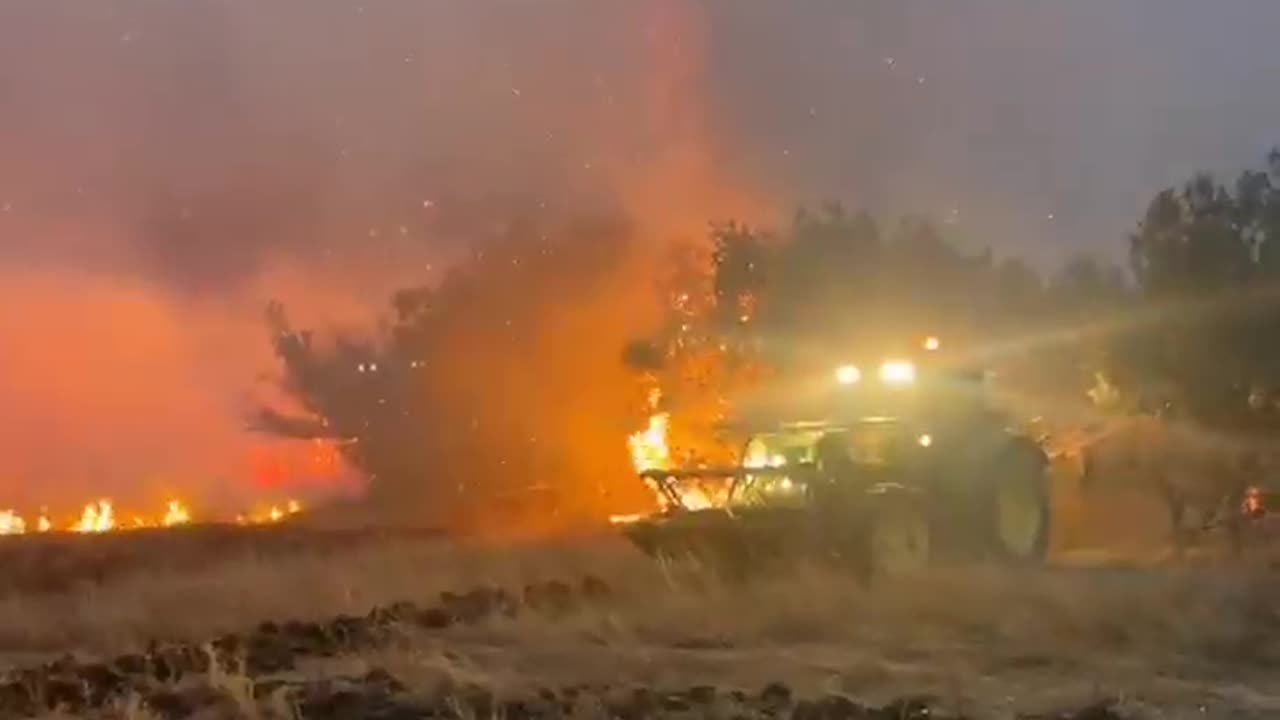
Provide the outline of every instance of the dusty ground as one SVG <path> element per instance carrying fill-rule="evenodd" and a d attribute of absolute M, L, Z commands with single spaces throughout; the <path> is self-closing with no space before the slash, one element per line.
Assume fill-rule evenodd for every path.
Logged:
<path fill-rule="evenodd" d="M 1107 702 L 1123 717 L 1280 717 L 1280 578 L 1259 562 L 1183 569 L 1064 569 L 1018 573 L 960 569 L 867 590 L 831 572 L 803 568 L 741 584 L 722 583 L 702 568 L 658 566 L 606 536 L 518 547 L 463 546 L 420 537 L 315 544 L 295 540 L 248 543 L 177 541 L 164 534 L 127 541 L 138 546 L 105 555 L 172 559 L 101 564 L 73 583 L 63 568 L 57 582 L 6 585 L 0 600 L 0 642 L 10 681 L 0 687 L 0 705 L 39 679 L 43 702 L 59 696 L 43 678 L 63 671 L 40 664 L 72 652 L 80 661 L 61 666 L 76 678 L 93 677 L 85 663 L 143 657 L 152 640 L 226 657 L 226 669 L 201 664 L 183 678 L 145 686 L 127 682 L 86 716 L 180 717 L 197 708 L 202 716 L 426 717 L 422 707 L 341 705 L 352 697 L 333 688 L 392 682 L 396 698 L 416 693 L 451 702 L 434 712 L 457 716 L 745 716 L 773 713 L 815 717 L 908 717 L 915 706 L 901 702 L 876 716 L 833 698 L 846 697 L 870 707 L 927 695 L 934 716 L 1100 718 Z M 240 666 L 235 649 L 276 635 L 265 620 L 311 622 L 347 640 L 293 644 L 288 668 Z M 444 621 L 424 610 L 440 606 L 440 592 L 505 587 L 520 610 L 453 613 Z M 610 591 L 555 607 L 521 600 L 523 589 L 551 580 L 580 584 Z M 455 700 L 483 691 L 500 698 L 560 697 L 569 688 L 578 702 L 491 707 Z M 416 602 L 417 614 L 377 621 L 380 631 L 352 633 L 341 628 L 369 625 L 371 609 L 399 601 Z M 50 552 L 20 539 L 0 550 L 5 565 L 15 566 L 23 552 Z M 646 704 L 633 697 L 639 687 L 672 694 Z M 69 556 L 107 552 L 79 542 Z M 77 679 L 68 692 L 75 696 L 94 683 Z M 177 703 L 182 692 L 205 700 Z"/>

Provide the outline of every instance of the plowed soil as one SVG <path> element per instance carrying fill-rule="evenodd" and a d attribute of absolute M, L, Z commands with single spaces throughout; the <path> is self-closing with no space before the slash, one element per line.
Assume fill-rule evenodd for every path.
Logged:
<path fill-rule="evenodd" d="M 298 529 L 248 535 L 229 529 L 188 530 L 75 539 L 23 538 L 0 544 L 0 563 L 16 570 L 0 584 L 0 646 L 5 652 L 0 685 L 0 716 L 124 717 L 505 718 L 618 717 L 977 718 L 1280 717 L 1280 576 L 1257 559 L 1160 567 L 1079 567 L 1019 571 L 956 567 L 868 588 L 829 570 L 801 567 L 727 583 L 705 567 L 655 564 L 608 535 L 498 547 L 408 534 L 311 532 Z"/>

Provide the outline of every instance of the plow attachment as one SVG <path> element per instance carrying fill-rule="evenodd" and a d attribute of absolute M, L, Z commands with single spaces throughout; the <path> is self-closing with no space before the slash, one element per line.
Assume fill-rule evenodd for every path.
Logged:
<path fill-rule="evenodd" d="M 862 578 L 922 569 L 928 562 L 928 519 L 923 494 L 898 483 L 879 483 L 854 498 L 835 499 L 824 509 L 810 500 L 819 482 L 813 464 L 780 468 L 720 468 L 642 473 L 670 503 L 665 511 L 622 524 L 622 533 L 643 552 L 659 559 L 692 559 L 726 578 L 740 578 L 756 572 L 807 562 L 835 564 L 853 572 Z M 718 491 L 690 490 L 689 484 Z"/>
<path fill-rule="evenodd" d="M 680 470 L 653 470 L 640 473 L 641 478 L 653 487 L 662 499 L 664 510 L 651 516 L 636 518 L 621 524 L 622 533 L 645 554 L 664 559 L 691 558 L 712 567 L 724 575 L 737 576 L 804 553 L 806 542 L 802 519 L 803 507 L 797 502 L 766 505 L 753 500 L 748 494 L 753 484 L 759 482 L 800 491 L 813 475 L 813 465 L 807 464 L 784 468 L 717 467 Z"/>

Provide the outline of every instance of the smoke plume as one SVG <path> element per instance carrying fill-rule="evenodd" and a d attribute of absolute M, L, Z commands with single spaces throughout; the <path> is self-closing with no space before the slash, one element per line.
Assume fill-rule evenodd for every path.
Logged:
<path fill-rule="evenodd" d="M 229 506 L 283 480 L 287 483 L 346 484 L 349 478 L 307 473 L 309 448 L 274 447 L 240 427 L 244 404 L 273 366 L 260 314 L 268 299 L 283 299 L 299 324 L 354 326 L 368 320 L 400 285 L 428 282 L 515 217 L 625 214 L 646 244 L 697 235 L 711 218 L 766 219 L 796 203 L 835 198 L 884 213 L 910 209 L 943 217 L 966 240 L 1048 259 L 1080 247 L 1114 253 L 1149 192 L 1198 168 L 1227 168 L 1253 161 L 1275 139 L 1280 58 L 1267 35 L 1280 10 L 1262 3 L 1205 4 L 1145 0 L 1105 11 L 1083 4 L 990 0 L 962 4 L 655 0 L 645 3 L 499 0 L 481 3 L 104 0 L 85 4 L 16 0 L 0 4 L 0 465 L 0 505 L 81 503 L 91 494 L 145 502 L 174 489 Z M 645 287 L 642 257 L 632 287 Z M 618 295 L 599 307 L 629 307 Z"/>

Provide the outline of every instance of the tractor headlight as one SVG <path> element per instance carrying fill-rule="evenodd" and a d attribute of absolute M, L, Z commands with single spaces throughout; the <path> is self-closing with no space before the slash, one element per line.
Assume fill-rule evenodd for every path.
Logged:
<path fill-rule="evenodd" d="M 916 376 L 916 371 L 915 367 L 912 363 L 904 361 L 887 361 L 881 365 L 879 374 L 882 381 L 888 384 L 899 385 L 904 385 L 914 383 Z"/>
<path fill-rule="evenodd" d="M 852 385 L 858 383 L 861 379 L 861 372 L 859 368 L 853 365 L 843 365 L 838 367 L 835 373 L 835 377 L 837 382 L 842 385 Z"/>

